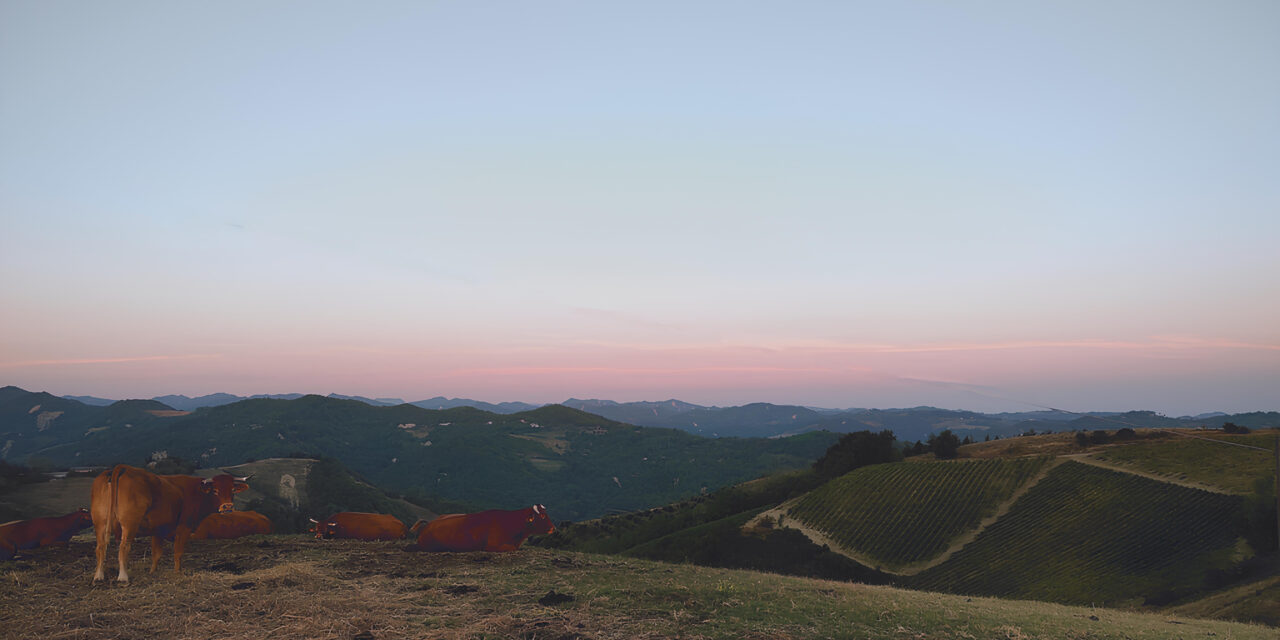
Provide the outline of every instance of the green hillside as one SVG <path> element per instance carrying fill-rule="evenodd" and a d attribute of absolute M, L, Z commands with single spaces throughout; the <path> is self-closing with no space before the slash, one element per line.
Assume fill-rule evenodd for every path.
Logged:
<path fill-rule="evenodd" d="M 787 513 L 787 518 L 794 518 L 817 530 L 846 548 L 873 560 L 876 564 L 889 570 L 932 558 L 945 550 L 952 539 L 975 527 L 1043 467 L 1049 458 L 1032 458 L 902 464 L 881 464 L 856 470 L 829 482 L 800 499 Z"/>
<path fill-rule="evenodd" d="M 1158 601 L 1201 589 L 1208 571 L 1227 568 L 1236 561 L 1237 532 L 1234 521 L 1240 506 L 1240 498 L 1191 489 L 1070 461 L 1057 467 L 1013 505 L 1012 509 L 944 563 L 903 581 L 912 587 L 929 590 L 1074 603 L 1127 604 Z"/>
<path fill-rule="evenodd" d="M 417 504 L 392 496 L 360 479 L 335 459 L 276 458 L 218 469 L 210 468 L 193 471 L 195 475 L 210 477 L 224 470 L 233 474 L 250 476 L 249 489 L 235 495 L 236 509 L 258 511 L 271 520 L 277 533 L 298 533 L 310 527 L 309 518 L 321 519 L 340 510 L 394 514 L 408 525 L 420 518 L 432 519 L 438 512 L 426 505 Z M 0 516 L 6 519 L 24 519 L 62 515 L 90 505 L 94 474 L 15 486 L 0 491 Z M 458 505 L 463 510 L 468 510 L 467 505 Z"/>
<path fill-rule="evenodd" d="M 770 472 L 809 466 L 838 436 L 823 432 L 782 439 L 706 439 L 677 430 L 634 427 L 557 405 L 509 415 L 494 414 L 467 407 L 431 411 L 407 404 L 380 408 L 357 401 L 311 396 L 291 400 L 255 399 L 185 413 L 156 409 L 157 403 L 124 402 L 104 408 L 86 408 L 76 427 L 46 434 L 26 428 L 26 413 L 38 394 L 11 397 L 14 421 L 2 437 L 12 441 L 8 455 L 16 460 L 37 457 L 58 465 L 142 463 L 158 450 L 209 467 L 233 465 L 252 460 L 283 457 L 333 458 L 378 486 L 423 502 L 455 501 L 488 508 L 515 508 L 537 503 L 546 504 L 555 520 L 592 518 L 611 510 L 642 509 L 677 501 Z"/>
<path fill-rule="evenodd" d="M 1194 432 L 1195 438 L 1183 435 L 1160 440 L 1139 441 L 1126 445 L 1109 447 L 1093 455 L 1098 460 L 1121 465 L 1135 470 L 1163 475 L 1171 479 L 1184 479 L 1239 494 L 1245 494 L 1252 490 L 1255 478 L 1272 474 L 1274 462 L 1272 448 L 1280 431 L 1272 429 L 1243 435 L 1231 435 L 1218 432 Z M 1260 450 L 1225 445 L 1209 441 L 1204 438 L 1228 443 L 1249 445 Z"/>
<path fill-rule="evenodd" d="M 1163 480 L 1076 462 L 1079 452 L 1068 455 L 881 464 L 863 467 L 824 484 L 813 470 L 766 477 L 663 508 L 611 516 L 566 527 L 542 543 L 558 548 L 604 552 L 669 561 L 896 584 L 926 590 L 1072 603 L 1106 603 L 1124 606 L 1152 606 L 1192 597 L 1255 575 L 1265 558 L 1252 557 L 1252 548 L 1242 542 L 1242 497 L 1192 488 L 1176 478 Z M 1039 450 L 1034 437 L 1025 437 L 1029 450 Z M 1238 608 L 1257 607 L 1244 596 Z M 1060 445 L 1055 434 L 1049 448 Z M 872 566 L 899 574 L 879 573 Z"/>

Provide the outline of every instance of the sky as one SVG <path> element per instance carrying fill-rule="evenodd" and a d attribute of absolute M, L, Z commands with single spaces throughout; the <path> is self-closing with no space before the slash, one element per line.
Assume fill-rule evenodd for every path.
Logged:
<path fill-rule="evenodd" d="M 0 13 L 0 383 L 56 393 L 133 399 L 167 394 L 329 392 L 415 400 L 438 396 L 543 402 L 592 397 L 624 401 L 668 399 L 723 406 L 757 401 L 843 408 L 929 406 L 983 410 L 1152 410 L 1171 415 L 1280 409 L 1280 2 L 1260 1 L 868 2 L 132 2 L 86 3 L 7 0 Z"/>

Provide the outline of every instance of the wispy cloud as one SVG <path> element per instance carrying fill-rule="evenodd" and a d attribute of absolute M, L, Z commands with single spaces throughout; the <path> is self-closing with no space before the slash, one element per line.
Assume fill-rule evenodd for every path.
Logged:
<path fill-rule="evenodd" d="M 546 367 L 505 367 L 460 369 L 450 372 L 451 375 L 466 376 L 512 376 L 601 373 L 631 375 L 721 374 L 726 373 L 838 373 L 837 370 L 826 368 L 772 366 L 701 366 L 657 368 L 618 366 L 550 366 Z"/>
<path fill-rule="evenodd" d="M 1100 340 L 1090 339 L 1068 340 L 1032 340 L 993 342 L 957 342 L 906 344 L 881 343 L 805 342 L 789 346 L 778 345 L 773 348 L 784 350 L 791 349 L 814 351 L 860 353 L 913 353 L 1053 349 L 1147 350 L 1155 349 L 1178 350 L 1201 349 L 1230 349 L 1280 351 L 1280 344 L 1272 344 L 1190 336 L 1154 336 L 1144 340 Z"/>
<path fill-rule="evenodd" d="M 90 365 L 111 364 L 142 362 L 169 361 L 220 358 L 220 354 L 182 354 L 175 355 L 132 356 L 126 357 L 35 360 L 10 362 L 0 362 L 0 368 L 11 368 L 57 366 Z"/>

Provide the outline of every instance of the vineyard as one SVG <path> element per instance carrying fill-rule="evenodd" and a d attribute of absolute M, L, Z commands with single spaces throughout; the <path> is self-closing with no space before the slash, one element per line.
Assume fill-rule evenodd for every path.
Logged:
<path fill-rule="evenodd" d="M 1149 602 L 1166 599 L 1201 588 L 1206 573 L 1232 564 L 1237 536 L 1234 520 L 1241 503 L 1238 497 L 1196 490 L 1069 461 L 1057 467 L 1014 504 L 1011 510 L 943 564 L 907 579 L 911 587 L 935 591 L 1076 603 L 1131 604 L 1143 593 Z"/>
<path fill-rule="evenodd" d="M 1257 478 L 1271 475 L 1273 466 L 1271 449 L 1278 434 L 1274 430 L 1244 435 L 1202 434 L 1197 438 L 1181 437 L 1163 440 L 1140 442 L 1107 448 L 1092 456 L 1099 460 L 1138 470 L 1201 483 L 1239 494 L 1249 493 Z M 1204 438 L 1261 448 L 1253 451 L 1208 441 Z"/>
<path fill-rule="evenodd" d="M 974 461 L 876 465 L 856 470 L 824 485 L 798 501 L 786 514 L 823 533 L 845 548 L 875 560 L 884 568 L 890 569 L 928 560 L 946 550 L 953 539 L 976 526 L 1045 466 L 1050 457 Z"/>

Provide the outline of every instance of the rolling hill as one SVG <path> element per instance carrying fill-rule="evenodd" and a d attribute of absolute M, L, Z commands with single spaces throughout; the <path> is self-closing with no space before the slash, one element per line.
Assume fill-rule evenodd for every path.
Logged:
<path fill-rule="evenodd" d="M 0 395 L 0 441 L 4 460 L 38 460 L 61 466 L 143 462 L 160 452 L 211 467 L 273 457 L 324 457 L 336 459 L 376 485 L 420 500 L 445 499 L 486 507 L 513 508 L 544 502 L 557 520 L 595 517 L 609 510 L 633 510 L 664 504 L 782 469 L 808 466 L 838 437 L 825 432 L 784 439 L 708 439 L 677 430 L 636 427 L 557 405 L 506 415 L 464 407 L 434 411 L 407 404 L 379 407 L 356 401 L 309 395 L 295 400 L 258 399 L 182 412 L 153 401 L 121 401 L 106 407 L 90 407 L 64 399 L 7 388 Z"/>
<path fill-rule="evenodd" d="M 1270 455 L 1200 440 L 1186 444 L 1175 434 L 1140 430 L 1131 440 L 1105 446 L 1081 445 L 1069 434 L 1025 437 L 961 447 L 961 454 L 980 456 L 950 461 L 916 460 L 863 467 L 824 483 L 812 471 L 772 476 L 669 507 L 575 524 L 548 538 L 543 544 L 567 549 L 599 551 L 639 557 L 894 584 L 927 590 L 1062 602 L 1151 607 L 1198 597 L 1226 583 L 1256 575 L 1260 565 L 1241 538 L 1241 497 L 1221 487 L 1239 487 L 1237 476 L 1267 467 Z M 1237 436 L 1211 435 L 1238 443 L 1272 441 L 1277 431 Z M 1164 466 L 1196 457 L 1199 450 L 1200 460 L 1174 475 Z M 766 556 L 788 556 L 790 565 L 766 562 Z M 1247 603 L 1233 602 L 1233 610 L 1253 611 Z M 1132 469 L 1118 468 L 1107 459 L 1124 460 Z M 1139 468 L 1163 469 L 1166 476 Z"/>

